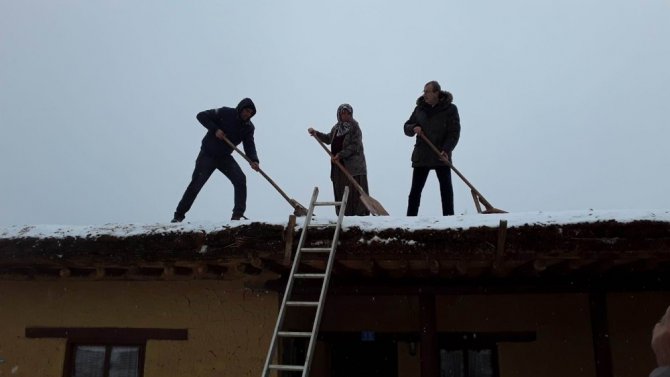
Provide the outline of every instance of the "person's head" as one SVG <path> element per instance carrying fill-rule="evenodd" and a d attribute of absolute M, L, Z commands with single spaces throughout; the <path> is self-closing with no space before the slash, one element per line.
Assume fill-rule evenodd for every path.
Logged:
<path fill-rule="evenodd" d="M 237 107 L 237 109 L 240 119 L 245 122 L 249 121 L 256 113 L 256 108 L 254 102 L 249 98 L 245 98 L 241 100 Z"/>
<path fill-rule="evenodd" d="M 245 122 L 250 120 L 252 116 L 256 113 L 255 112 L 252 108 L 246 107 L 245 109 L 244 107 L 240 113 L 240 118 Z"/>
<path fill-rule="evenodd" d="M 353 117 L 353 109 L 351 105 L 347 104 L 343 104 L 338 107 L 337 116 L 338 121 L 344 122 L 348 122 L 352 121 Z"/>
<path fill-rule="evenodd" d="M 423 95 L 425 102 L 431 105 L 436 105 L 439 101 L 439 97 L 441 90 L 440 84 L 436 81 L 431 81 L 426 83 L 424 87 Z"/>

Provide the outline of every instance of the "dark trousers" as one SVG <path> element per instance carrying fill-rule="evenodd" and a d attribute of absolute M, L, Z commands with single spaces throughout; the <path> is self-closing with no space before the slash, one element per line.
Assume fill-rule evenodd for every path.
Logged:
<path fill-rule="evenodd" d="M 421 198 L 421 194 L 426 182 L 430 170 L 435 170 L 439 182 L 442 206 L 442 212 L 445 216 L 454 214 L 453 195 L 453 190 L 451 180 L 451 169 L 447 166 L 441 166 L 437 167 L 415 167 L 413 170 L 412 183 L 408 201 L 407 216 L 417 216 Z"/>
<path fill-rule="evenodd" d="M 246 177 L 240 167 L 231 155 L 227 155 L 215 158 L 200 152 L 196 160 L 191 182 L 186 189 L 177 207 L 175 214 L 183 217 L 190 209 L 196 197 L 215 169 L 217 169 L 227 177 L 233 185 L 234 189 L 234 202 L 233 215 L 243 215 L 245 211 L 246 207 L 247 188 L 246 187 Z"/>
<path fill-rule="evenodd" d="M 335 201 L 341 201 L 344 194 L 345 187 L 349 185 L 349 192 L 347 204 L 345 211 L 345 216 L 368 216 L 370 213 L 361 200 L 360 193 L 353 186 L 345 174 L 341 172 L 339 168 L 335 167 L 331 173 L 331 177 L 333 185 L 334 195 Z M 367 175 L 358 175 L 353 177 L 367 195 L 368 191 Z M 335 207 L 336 214 L 339 215 L 339 207 Z"/>

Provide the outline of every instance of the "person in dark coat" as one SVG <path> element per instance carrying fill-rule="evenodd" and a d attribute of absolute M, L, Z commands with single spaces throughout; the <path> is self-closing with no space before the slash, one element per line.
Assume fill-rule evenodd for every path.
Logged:
<path fill-rule="evenodd" d="M 445 216 L 454 214 L 453 193 L 450 168 L 441 161 L 439 156 L 417 135 L 423 133 L 441 152 L 443 157 L 451 159 L 452 152 L 458 142 L 460 134 L 460 120 L 457 108 L 452 102 L 453 98 L 452 94 L 442 90 L 437 81 L 431 81 L 424 86 L 424 94 L 417 99 L 416 106 L 409 119 L 404 125 L 404 133 L 410 137 L 417 137 L 411 159 L 413 170 L 412 183 L 408 200 L 407 216 L 417 216 L 422 192 L 430 170 L 435 170 L 439 182 L 442 206 L 442 212 Z"/>
<path fill-rule="evenodd" d="M 231 220 L 240 220 L 243 216 L 246 209 L 246 200 L 247 196 L 246 177 L 238 164 L 232 156 L 233 148 L 224 141 L 224 137 L 236 146 L 243 143 L 245 153 L 252 162 L 251 166 L 253 170 L 259 171 L 259 163 L 254 140 L 254 126 L 250 119 L 256 114 L 256 108 L 252 100 L 244 97 L 235 108 L 224 107 L 203 111 L 197 114 L 197 120 L 208 130 L 202 141 L 200 152 L 195 162 L 195 166 L 190 183 L 187 187 L 176 209 L 172 222 L 182 222 L 198 194 L 216 168 L 230 180 L 234 188 L 234 205 Z"/>
<path fill-rule="evenodd" d="M 335 165 L 334 161 L 339 161 L 354 178 L 367 195 L 368 191 L 367 170 L 362 139 L 362 132 L 358 123 L 353 117 L 353 108 L 348 104 L 343 104 L 338 107 L 337 114 L 337 122 L 328 134 L 322 133 L 311 128 L 308 129 L 309 134 L 316 137 L 323 142 L 331 145 L 331 152 L 333 156 L 331 166 L 331 179 L 333 186 L 335 201 L 341 201 L 346 186 L 350 187 L 347 205 L 345 211 L 345 216 L 366 216 L 371 214 L 360 199 L 360 194 L 352 185 L 344 173 Z"/>

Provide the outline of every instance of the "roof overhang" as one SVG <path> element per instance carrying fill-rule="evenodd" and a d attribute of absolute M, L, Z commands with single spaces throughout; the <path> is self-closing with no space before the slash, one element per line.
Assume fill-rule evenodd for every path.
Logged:
<path fill-rule="evenodd" d="M 670 219 L 656 216 L 620 219 L 601 216 L 591 221 L 519 221 L 512 215 L 478 215 L 484 225 L 471 222 L 465 227 L 454 226 L 458 219 L 440 220 L 417 219 L 414 224 L 405 217 L 399 222 L 393 219 L 363 218 L 349 220 L 340 235 L 333 275 L 334 284 L 360 284 L 405 287 L 482 287 L 486 289 L 541 286 L 565 289 L 597 284 L 635 289 L 656 289 L 669 286 L 666 277 L 670 271 Z M 301 233 L 300 218 L 295 226 L 290 219 L 284 223 L 242 222 L 235 225 L 182 226 L 162 225 L 136 227 L 125 225 L 112 225 L 75 232 L 66 227 L 36 234 L 36 228 L 0 232 L 0 279 L 108 279 L 112 280 L 239 279 L 263 283 L 286 276 Z M 308 242 L 319 245 L 328 244 L 332 236 L 332 230 L 318 228 L 309 232 Z M 303 269 L 307 271 L 323 270 L 326 261 L 317 257 L 304 257 Z"/>

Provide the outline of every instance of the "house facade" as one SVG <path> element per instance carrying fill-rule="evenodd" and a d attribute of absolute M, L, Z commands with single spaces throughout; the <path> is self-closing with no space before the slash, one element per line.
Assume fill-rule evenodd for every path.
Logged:
<path fill-rule="evenodd" d="M 412 229 L 376 225 L 371 228 L 353 221 L 342 233 L 313 363 L 311 376 L 547 376 L 622 377 L 646 375 L 655 365 L 649 345 L 651 329 L 670 302 L 670 221 L 644 219 L 622 222 L 614 220 L 566 224 L 509 225 L 501 214 L 496 226 Z M 173 225 L 126 231 L 92 228 L 79 232 L 63 229 L 40 233 L 33 229 L 0 231 L 0 376 L 260 376 L 300 231 L 291 218 L 286 224 L 244 223 L 205 229 Z M 286 340 L 281 345 L 281 357 L 285 363 L 299 363 L 305 352 L 306 343 Z M 294 314 L 287 325 L 296 329 L 309 321 L 310 312 Z M 324 262 L 314 257 L 300 267 L 308 272 L 323 270 Z M 315 230 L 309 241 L 317 244 L 328 238 L 327 230 Z M 307 284 L 295 289 L 307 296 L 314 293 L 314 286 Z"/>

